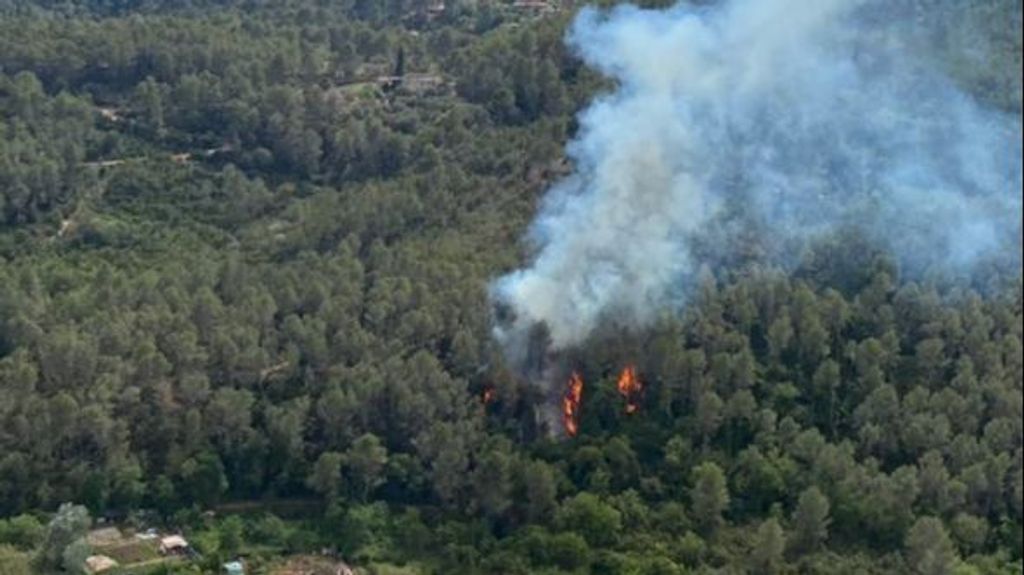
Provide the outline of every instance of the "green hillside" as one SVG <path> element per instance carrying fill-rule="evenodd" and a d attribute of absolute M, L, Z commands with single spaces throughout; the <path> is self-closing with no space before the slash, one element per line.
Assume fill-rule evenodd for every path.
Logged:
<path fill-rule="evenodd" d="M 387 574 L 1018 573 L 1022 570 L 1023 372 L 1021 271 L 976 276 L 971 286 L 904 275 L 887 252 L 860 237 L 841 235 L 819 241 L 789 268 L 764 260 L 755 239 L 741 266 L 707 272 L 691 304 L 642 330 L 601 330 L 571 356 L 584 382 L 577 436 L 545 428 L 552 395 L 518 375 L 495 342 L 488 282 L 524 263 L 533 248 L 523 239 L 545 189 L 571 172 L 565 146 L 578 129 L 575 114 L 613 86 L 570 54 L 562 41 L 575 3 L 477 0 L 0 0 L 0 574 L 84 572 L 83 558 L 104 550 L 83 538 L 89 525 L 183 533 L 197 554 L 164 563 L 149 544 L 112 546 L 127 557 L 117 573 L 215 573 L 238 556 L 256 573 L 341 560 L 363 574 Z M 949 51 L 935 56 L 981 105 L 1020 115 L 1021 98 L 1021 2 L 901 1 L 927 18 L 942 13 Z M 642 387 L 629 414 L 615 379 L 632 363 Z M 956 35 L 966 21 L 985 36 Z"/>

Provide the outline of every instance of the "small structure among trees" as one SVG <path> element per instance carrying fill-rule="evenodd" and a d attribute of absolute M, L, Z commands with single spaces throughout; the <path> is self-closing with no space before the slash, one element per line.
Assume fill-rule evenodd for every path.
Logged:
<path fill-rule="evenodd" d="M 377 83 L 384 92 L 398 91 L 415 95 L 421 95 L 445 92 L 452 84 L 442 75 L 430 73 L 407 73 L 402 75 L 378 76 Z"/>
<path fill-rule="evenodd" d="M 167 555 L 172 554 L 185 554 L 189 548 L 189 543 L 185 538 L 179 535 L 172 535 L 161 538 L 159 550 L 161 554 Z"/>
<path fill-rule="evenodd" d="M 85 565 L 88 572 L 94 574 L 104 572 L 119 566 L 116 560 L 104 555 L 92 555 L 85 559 Z"/>

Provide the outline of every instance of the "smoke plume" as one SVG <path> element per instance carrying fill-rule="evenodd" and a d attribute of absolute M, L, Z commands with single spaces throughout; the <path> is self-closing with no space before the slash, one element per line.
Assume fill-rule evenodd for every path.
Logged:
<path fill-rule="evenodd" d="M 682 4 L 659 12 L 624 5 L 608 11 L 582 10 L 566 40 L 586 64 L 616 81 L 615 91 L 598 97 L 579 117 L 580 131 L 567 148 L 576 172 L 550 189 L 528 236 L 536 252 L 528 266 L 498 279 L 492 287 L 494 297 L 511 311 L 512 321 L 498 329 L 498 335 L 510 348 L 520 345 L 534 325 L 546 325 L 554 351 L 581 343 L 603 320 L 642 325 L 663 310 L 682 304 L 700 266 L 739 248 L 739 239 L 755 229 L 764 243 L 780 247 L 776 257 L 791 256 L 809 241 L 850 224 L 888 248 L 906 269 L 941 268 L 965 274 L 982 259 L 1010 253 L 1019 266 L 1021 214 L 1021 125 L 1019 116 L 987 108 L 961 89 L 928 52 L 928 32 L 881 0 L 730 0 L 702 9 Z"/>

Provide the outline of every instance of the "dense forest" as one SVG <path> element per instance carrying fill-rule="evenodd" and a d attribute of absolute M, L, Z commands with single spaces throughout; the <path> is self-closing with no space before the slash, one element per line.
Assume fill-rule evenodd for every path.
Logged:
<path fill-rule="evenodd" d="M 562 39 L 577 7 L 568 2 L 377 0 L 0 0 L 0 574 L 83 572 L 90 524 L 155 527 L 189 536 L 201 558 L 123 572 L 215 572 L 236 556 L 261 573 L 285 557 L 330 550 L 365 574 L 1021 573 L 1024 480 L 1022 302 L 1021 270 L 987 275 L 970 285 L 906 276 L 883 249 L 853 234 L 824 238 L 787 269 L 750 257 L 740 267 L 706 272 L 690 305 L 644 329 L 600 331 L 571 355 L 583 381 L 577 433 L 570 437 L 545 427 L 548 396 L 512 369 L 495 343 L 488 283 L 521 263 L 528 249 L 521 240 L 546 188 L 570 171 L 563 147 L 578 127 L 574 115 L 609 84 L 567 51 Z M 1021 114 L 1021 1 L 899 0 L 893 4 L 923 20 L 943 13 L 947 53 L 935 54 L 975 99 L 1008 114 Z M 625 401 L 616 384 L 625 364 L 634 364 L 638 389 Z"/>

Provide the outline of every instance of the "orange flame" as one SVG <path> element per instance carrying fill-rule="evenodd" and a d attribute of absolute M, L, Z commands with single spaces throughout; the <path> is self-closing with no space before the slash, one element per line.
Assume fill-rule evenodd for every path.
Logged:
<path fill-rule="evenodd" d="M 631 364 L 626 366 L 619 376 L 617 383 L 618 392 L 627 400 L 626 411 L 627 414 L 635 413 L 639 408 L 639 396 L 643 387 L 641 382 L 636 374 L 636 367 Z"/>
<path fill-rule="evenodd" d="M 493 402 L 495 398 L 495 389 L 490 387 L 483 389 L 482 397 L 482 401 L 485 405 L 489 404 Z"/>
<path fill-rule="evenodd" d="M 567 389 L 562 402 L 562 418 L 564 427 L 568 436 L 573 437 L 577 435 L 579 427 L 579 413 L 584 383 L 580 374 L 574 371 L 571 375 L 567 385 Z"/>

